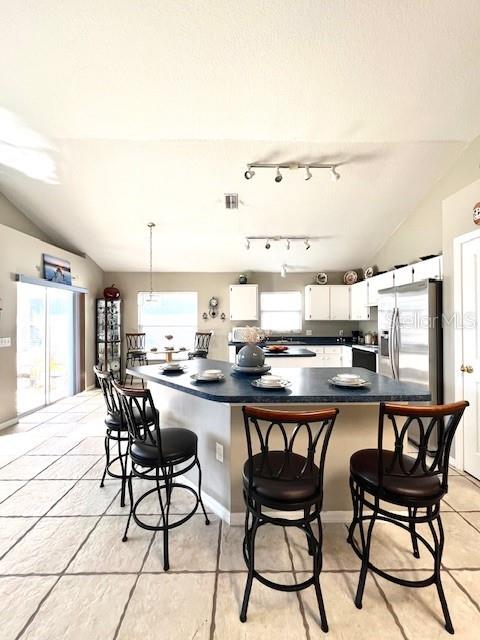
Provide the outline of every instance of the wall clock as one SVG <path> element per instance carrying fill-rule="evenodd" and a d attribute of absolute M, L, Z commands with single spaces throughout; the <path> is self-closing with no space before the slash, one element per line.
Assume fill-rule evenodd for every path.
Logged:
<path fill-rule="evenodd" d="M 218 314 L 218 306 L 219 302 L 217 297 L 211 297 L 208 304 L 209 304 L 209 314 L 211 318 L 215 318 Z"/>

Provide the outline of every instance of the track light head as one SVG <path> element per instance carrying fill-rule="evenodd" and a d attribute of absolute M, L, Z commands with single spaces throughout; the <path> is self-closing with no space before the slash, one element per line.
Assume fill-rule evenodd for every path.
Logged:
<path fill-rule="evenodd" d="M 269 239 L 268 238 L 265 245 L 265 249 L 269 250 L 271 248 L 271 244 Z"/>
<path fill-rule="evenodd" d="M 245 242 L 245 247 L 248 251 L 250 248 L 250 240 L 247 238 Z"/>
<path fill-rule="evenodd" d="M 335 166 L 334 165 L 331 169 L 331 180 L 335 182 L 339 180 L 341 176 L 340 175 L 337 171 Z"/>
<path fill-rule="evenodd" d="M 306 165 L 305 168 L 306 175 L 305 180 L 307 181 L 311 179 L 312 177 L 312 173 L 311 173 L 309 165 Z"/>
<path fill-rule="evenodd" d="M 280 172 L 280 168 L 277 166 L 276 170 L 275 181 L 276 182 L 278 183 L 282 181 L 283 178 Z"/>
<path fill-rule="evenodd" d="M 289 250 L 290 250 L 291 244 L 290 239 L 287 238 L 286 241 L 286 249 Z"/>
<path fill-rule="evenodd" d="M 248 180 L 250 180 L 255 174 L 255 170 L 254 172 L 251 168 L 251 165 L 247 165 L 247 169 L 244 174 L 244 177 Z"/>
<path fill-rule="evenodd" d="M 308 250 L 309 250 L 311 246 L 307 237 L 304 242 L 305 246 L 305 249 Z"/>

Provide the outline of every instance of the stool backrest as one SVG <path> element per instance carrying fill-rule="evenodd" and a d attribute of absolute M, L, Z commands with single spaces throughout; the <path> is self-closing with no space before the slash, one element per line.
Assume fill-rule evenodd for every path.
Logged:
<path fill-rule="evenodd" d="M 110 370 L 102 371 L 98 366 L 94 366 L 93 369 L 103 394 L 105 403 L 109 414 L 118 414 L 120 410 L 116 395 L 113 389 L 113 382 L 114 378 L 113 374 Z"/>
<path fill-rule="evenodd" d="M 146 333 L 125 333 L 126 341 L 127 351 L 145 351 L 145 339 Z"/>
<path fill-rule="evenodd" d="M 211 340 L 212 332 L 196 332 L 195 334 L 194 351 L 200 351 L 208 353 L 210 341 Z"/>
<path fill-rule="evenodd" d="M 122 419 L 127 426 L 130 443 L 134 441 L 156 446 L 159 452 L 159 456 L 162 457 L 161 431 L 159 425 L 159 415 L 154 405 L 151 393 L 149 389 L 144 389 L 120 386 L 114 379 L 113 385 L 119 400 Z M 149 428 L 153 425 L 153 431 Z"/>
<path fill-rule="evenodd" d="M 252 486 L 254 465 L 253 456 L 260 453 L 264 456 L 260 470 L 264 467 L 266 477 L 272 478 L 272 470 L 274 479 L 282 480 L 293 477 L 289 467 L 289 453 L 295 453 L 303 456 L 306 460 L 304 464 L 295 474 L 296 479 L 311 478 L 317 473 L 317 488 L 319 492 L 323 492 L 323 478 L 326 453 L 330 437 L 338 412 L 337 408 L 328 408 L 323 410 L 307 412 L 300 412 L 280 411 L 256 407 L 244 406 L 243 411 L 248 453 L 249 492 Z M 274 451 L 283 451 L 285 455 L 283 465 L 273 471 L 270 467 L 268 453 Z M 259 468 L 257 463 L 255 473 L 259 476 Z M 315 466 L 319 469 L 318 475 Z"/>
<path fill-rule="evenodd" d="M 384 476 L 409 477 L 416 477 L 441 476 L 442 489 L 447 490 L 450 452 L 455 432 L 466 408 L 469 403 L 464 401 L 442 405 L 428 405 L 418 406 L 387 403 L 381 403 L 379 415 L 378 447 L 380 452 L 378 474 L 380 486 L 382 485 Z M 384 462 L 383 447 L 383 438 L 387 421 L 393 430 L 394 440 L 394 455 L 388 458 L 388 463 Z M 418 450 L 413 453 L 407 449 L 409 427 L 418 426 Z M 433 437 L 439 439 L 435 443 L 435 452 L 429 460 L 428 451 L 433 450 L 431 446 Z M 407 462 L 403 456 L 408 456 Z"/>

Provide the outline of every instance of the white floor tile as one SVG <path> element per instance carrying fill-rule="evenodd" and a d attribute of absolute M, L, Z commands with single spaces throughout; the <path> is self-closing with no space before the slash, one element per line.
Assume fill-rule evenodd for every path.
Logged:
<path fill-rule="evenodd" d="M 118 636 L 118 640 L 132 640 L 137 637 L 146 640 L 156 640 L 160 637 L 170 640 L 184 640 L 188 638 L 198 640 L 205 640 L 209 638 L 215 576 L 211 574 L 165 574 L 161 575 L 141 575 L 135 589 Z M 188 603 L 187 608 L 179 607 L 180 602 Z M 223 638 L 233 638 L 230 634 Z"/>
<path fill-rule="evenodd" d="M 26 484 L 26 481 L 20 481 L 4 480 L 0 482 L 0 503 L 7 499 L 11 495 L 15 492 L 20 488 Z"/>
<path fill-rule="evenodd" d="M 86 454 L 90 455 L 95 454 L 104 454 L 105 450 L 104 443 L 104 437 L 100 437 L 90 436 L 92 437 L 87 437 L 78 445 L 68 453 L 72 455 Z"/>
<path fill-rule="evenodd" d="M 36 524 L 39 518 L 31 518 L 13 517 L 11 518 L 2 518 L 0 522 L 0 557 L 10 549 L 20 537 Z"/>
<path fill-rule="evenodd" d="M 139 528 L 133 522 L 127 542 L 122 542 L 127 520 L 125 516 L 107 516 L 102 518 L 73 562 L 68 569 L 68 573 L 74 573 L 93 572 L 97 573 L 120 572 L 139 572 L 147 550 L 153 536 L 153 532 Z"/>
<path fill-rule="evenodd" d="M 60 458 L 53 464 L 38 475 L 38 479 L 79 479 L 94 465 L 98 459 L 98 456 L 80 455 L 78 456 L 64 456 Z"/>
<path fill-rule="evenodd" d="M 71 449 L 78 445 L 81 439 L 67 436 L 56 436 L 51 438 L 30 452 L 29 455 L 62 455 L 66 453 Z"/>
<path fill-rule="evenodd" d="M 264 525 L 258 529 L 255 544 L 255 567 L 261 571 L 292 571 L 292 565 L 283 527 Z M 244 535 L 244 526 L 229 526 L 223 523 L 220 556 L 220 570 L 247 570 L 243 556 L 242 547 Z"/>
<path fill-rule="evenodd" d="M 80 480 L 75 486 L 52 510 L 49 515 L 69 516 L 72 515 L 102 515 L 108 507 L 117 494 L 120 488 L 119 484 L 113 481 L 106 483 L 104 487 L 100 489 L 95 481 Z M 51 481 L 42 481 L 47 484 Z"/>
<path fill-rule="evenodd" d="M 47 481 L 34 480 L 29 482 L 0 505 L 0 516 L 38 516 L 43 515 L 73 486 L 74 481 L 55 480 Z"/>
<path fill-rule="evenodd" d="M 112 639 L 135 579 L 134 575 L 107 575 L 85 576 L 63 576 L 40 609 L 35 618 L 22 637 L 22 640 L 108 640 Z"/>
<path fill-rule="evenodd" d="M 97 518 L 51 518 L 47 517 L 40 520 L 25 536 L 0 562 L 0 574 L 60 573 L 65 569 L 75 553 L 95 525 Z"/>
<path fill-rule="evenodd" d="M 20 458 L 0 469 L 0 480 L 4 480 L 8 479 L 19 480 L 23 479 L 28 480 L 32 479 L 42 471 L 57 460 L 58 460 L 58 456 L 33 456 L 27 455 Z"/>
<path fill-rule="evenodd" d="M 48 592 L 57 579 L 56 577 L 0 577 L 0 608 L 1 634 L 2 640 L 14 640 L 35 611 L 42 599 Z M 36 640 L 40 640 L 40 635 Z"/>

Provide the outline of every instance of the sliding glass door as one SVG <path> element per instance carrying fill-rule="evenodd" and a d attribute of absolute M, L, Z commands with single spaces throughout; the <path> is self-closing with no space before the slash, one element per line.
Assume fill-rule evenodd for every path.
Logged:
<path fill-rule="evenodd" d="M 17 292 L 17 413 L 20 415 L 49 404 L 63 397 L 74 394 L 75 386 L 75 334 L 74 293 L 63 289 L 30 284 L 19 282 Z"/>

